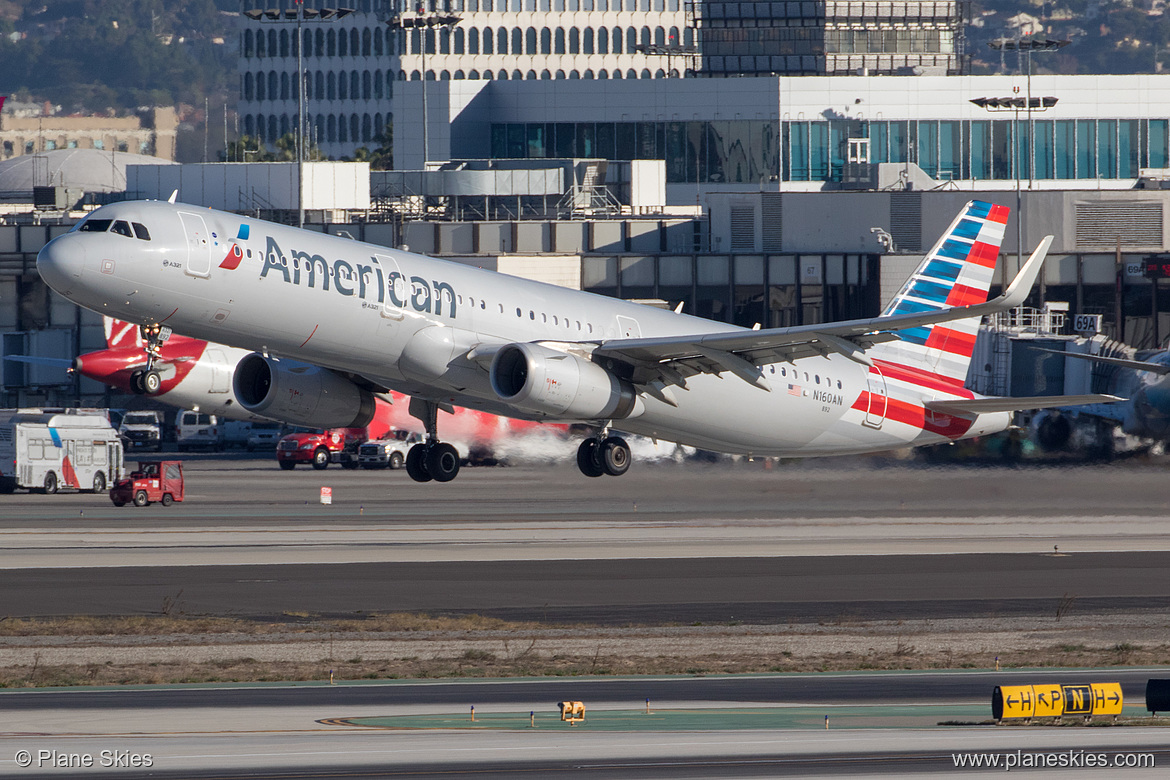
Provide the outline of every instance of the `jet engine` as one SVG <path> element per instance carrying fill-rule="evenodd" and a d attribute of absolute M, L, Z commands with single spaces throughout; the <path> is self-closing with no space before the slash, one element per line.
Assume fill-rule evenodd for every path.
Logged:
<path fill-rule="evenodd" d="M 637 414 L 640 406 L 632 386 L 590 360 L 533 343 L 512 343 L 499 348 L 491 364 L 490 379 L 493 390 L 502 401 L 521 410 L 539 415 L 576 420 L 605 420 L 625 418 Z"/>
<path fill-rule="evenodd" d="M 1068 449 L 1073 434 L 1073 424 L 1069 417 L 1057 411 L 1046 411 L 1040 412 L 1033 417 L 1032 422 L 1034 433 L 1034 439 L 1044 452 L 1059 452 Z"/>
<path fill-rule="evenodd" d="M 234 373 L 233 388 L 240 405 L 250 412 L 289 423 L 323 428 L 344 427 L 364 427 L 374 418 L 375 400 L 373 394 L 329 370 L 296 361 L 265 356 L 259 353 L 252 353 L 241 360 Z"/>

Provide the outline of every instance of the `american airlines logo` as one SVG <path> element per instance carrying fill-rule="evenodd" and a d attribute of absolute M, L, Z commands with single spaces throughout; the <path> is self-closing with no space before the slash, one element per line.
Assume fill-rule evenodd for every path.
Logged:
<path fill-rule="evenodd" d="M 369 264 L 338 259 L 331 263 L 320 255 L 294 249 L 286 255 L 273 238 L 269 235 L 264 256 L 264 263 L 260 276 L 265 279 L 271 272 L 277 274 L 286 283 L 326 291 L 332 290 L 342 296 L 359 298 L 402 309 L 409 307 L 418 312 L 455 318 L 457 296 L 451 284 L 437 280 L 427 280 L 418 276 L 407 276 L 396 269 L 386 271 L 376 257 L 369 257 Z"/>

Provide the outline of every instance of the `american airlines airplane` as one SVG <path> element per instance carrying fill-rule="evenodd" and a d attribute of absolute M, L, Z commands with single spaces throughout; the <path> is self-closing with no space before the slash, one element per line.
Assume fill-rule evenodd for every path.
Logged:
<path fill-rule="evenodd" d="M 362 426 L 373 416 L 375 394 L 391 390 L 410 396 L 409 411 L 425 425 L 427 440 L 410 451 L 406 468 L 415 481 L 450 481 L 460 470 L 455 448 L 439 439 L 438 410 L 458 405 L 526 420 L 589 423 L 598 431 L 578 447 L 577 464 L 585 476 L 621 475 L 630 468 L 630 447 L 613 429 L 717 451 L 762 456 L 802 456 L 859 453 L 968 438 L 1006 429 L 1012 410 L 1118 400 L 1100 395 L 1027 398 L 979 398 L 963 386 L 980 316 L 1022 304 L 1035 280 L 1052 239 L 1045 238 L 1001 298 L 986 301 L 1009 211 L 1003 206 L 970 201 L 883 313 L 876 318 L 774 329 L 752 330 L 347 239 L 171 202 L 137 201 L 105 205 L 43 248 L 36 263 L 43 278 L 56 292 L 99 313 L 253 351 L 234 371 L 233 388 L 241 407 L 252 413 L 331 427 Z"/>

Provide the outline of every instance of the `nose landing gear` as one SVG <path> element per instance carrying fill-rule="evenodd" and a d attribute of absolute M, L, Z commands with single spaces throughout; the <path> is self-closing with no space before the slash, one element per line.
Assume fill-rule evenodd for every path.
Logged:
<path fill-rule="evenodd" d="M 607 436 L 603 438 L 590 438 L 583 441 L 577 452 L 577 464 L 580 471 L 587 477 L 620 476 L 627 472 L 632 462 L 629 444 L 619 436 Z"/>
<path fill-rule="evenodd" d="M 160 356 L 161 345 L 169 339 L 172 332 L 169 327 L 156 324 L 149 326 L 142 326 L 140 330 L 144 345 L 147 362 L 145 368 L 134 371 L 130 378 L 130 387 L 134 393 L 142 395 L 156 395 L 161 389 L 162 376 L 154 367 L 154 363 Z"/>

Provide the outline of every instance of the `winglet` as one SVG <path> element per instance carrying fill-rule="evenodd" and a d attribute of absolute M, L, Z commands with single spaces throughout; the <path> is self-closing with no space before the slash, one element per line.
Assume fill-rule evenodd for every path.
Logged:
<path fill-rule="evenodd" d="M 1048 235 L 1043 239 L 1012 281 L 1005 293 L 989 303 L 995 304 L 1000 310 L 1008 310 L 1022 305 L 1031 291 L 1042 267 L 1049 249 L 1053 241 L 1053 235 Z"/>
<path fill-rule="evenodd" d="M 176 202 L 178 191 L 176 188 L 172 193 L 168 199 L 168 203 L 175 204 Z"/>

